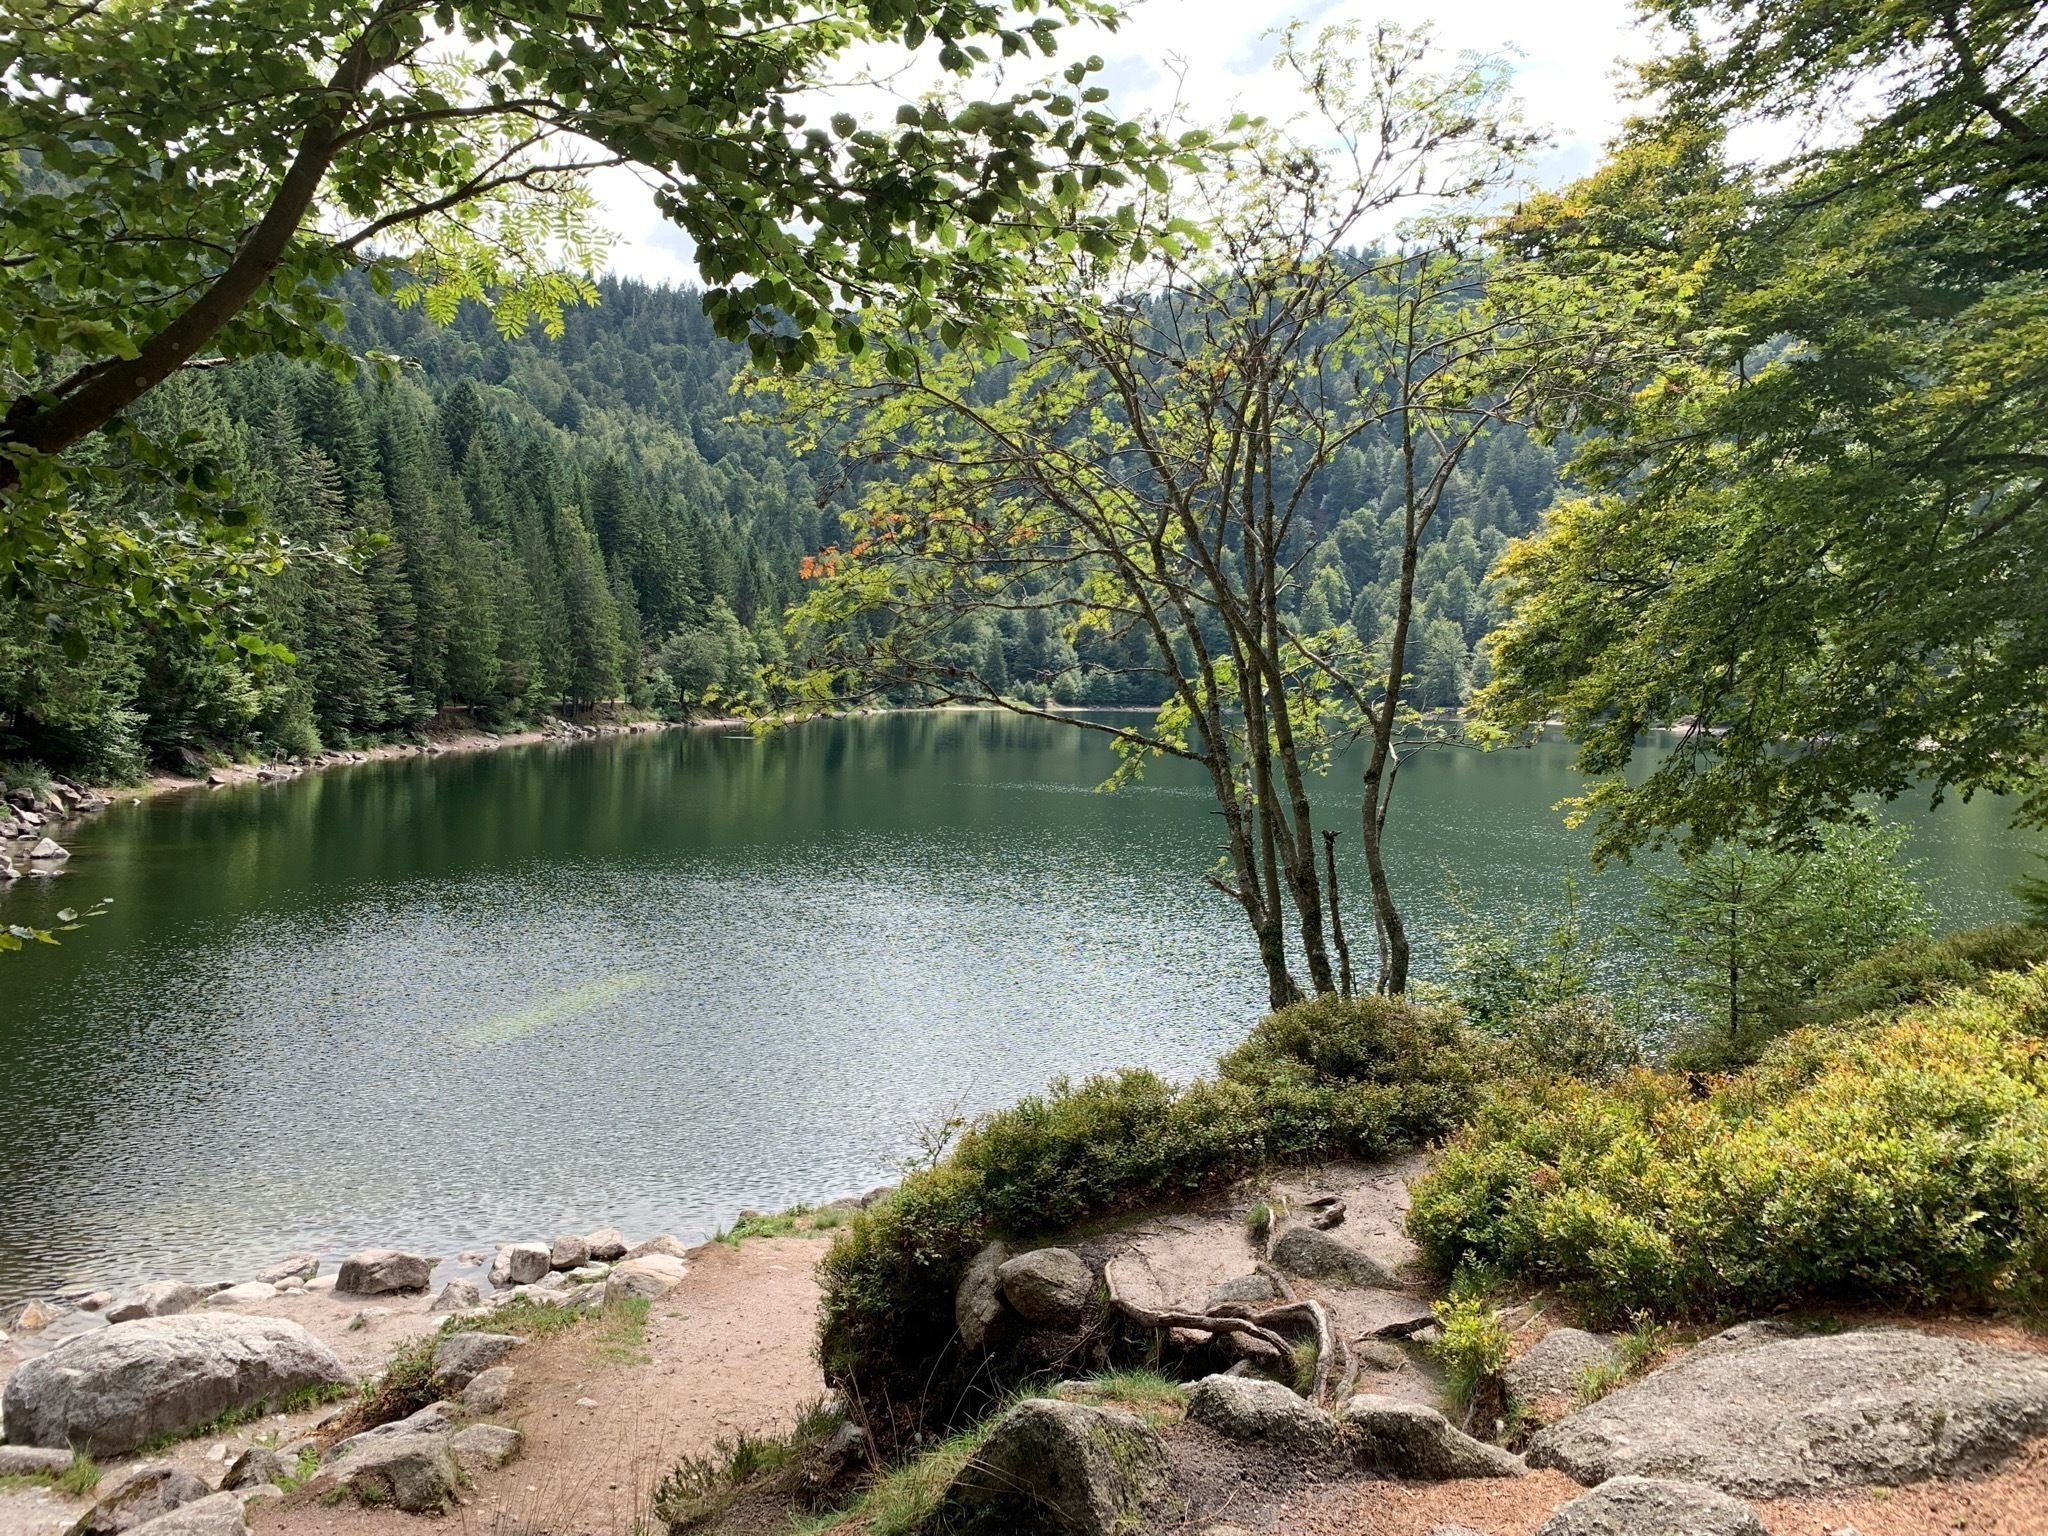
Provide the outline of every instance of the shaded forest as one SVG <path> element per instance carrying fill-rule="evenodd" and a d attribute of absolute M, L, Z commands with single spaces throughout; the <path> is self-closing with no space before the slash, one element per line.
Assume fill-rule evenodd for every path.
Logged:
<path fill-rule="evenodd" d="M 401 361 L 348 378 L 278 357 L 184 375 L 144 402 L 153 429 L 187 434 L 223 464 L 243 502 L 293 542 L 295 557 L 259 591 L 292 664 L 251 665 L 183 633 L 81 619 L 62 632 L 28 609 L 0 608 L 0 759 L 27 758 L 104 779 L 213 754 L 298 755 L 417 731 L 439 720 L 499 727 L 603 705 L 679 717 L 751 688 L 757 666 L 780 658 L 782 613 L 799 589 L 803 556 L 838 539 L 843 469 L 826 450 L 798 456 L 731 391 L 746 350 L 715 337 L 695 291 L 607 280 L 598 305 L 569 311 L 561 338 L 504 338 L 476 305 L 442 328 L 351 283 L 343 292 L 349 350 Z M 1485 676 L 1476 643 L 1499 619 L 1485 575 L 1508 540 L 1533 528 L 1556 490 L 1554 454 L 1516 432 L 1482 442 L 1450 485 L 1424 561 L 1415 700 L 1427 708 L 1459 705 Z M 1294 603 L 1310 631 L 1349 619 L 1370 642 L 1389 612 L 1399 551 L 1395 454 L 1369 440 L 1338 457 L 1303 521 Z M 1076 705 L 1142 705 L 1160 697 L 1147 657 L 1092 639 L 1077 647 L 1040 612 L 964 628 L 958 643 L 1022 696 Z M 161 515 L 138 490 L 106 513 L 140 526 Z"/>

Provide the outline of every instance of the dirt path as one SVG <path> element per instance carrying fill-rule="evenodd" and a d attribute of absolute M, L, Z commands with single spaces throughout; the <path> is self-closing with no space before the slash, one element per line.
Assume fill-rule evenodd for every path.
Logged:
<path fill-rule="evenodd" d="M 502 1470 L 479 1473 L 458 1511 L 429 1527 L 517 1536 L 627 1536 L 659 1529 L 648 1513 L 653 1487 L 680 1458 L 708 1453 L 717 1440 L 784 1429 L 826 1390 L 813 1353 L 821 1240 L 798 1238 L 751 1238 L 737 1248 L 714 1242 L 692 1251 L 681 1286 L 652 1304 L 643 1339 L 627 1347 L 590 1324 L 521 1345 L 509 1360 L 515 1375 L 509 1401 L 488 1420 L 519 1428 L 527 1438 L 522 1455 Z M 308 1293 L 237 1309 L 252 1315 L 292 1316 L 335 1347 L 354 1370 L 376 1370 L 403 1343 L 439 1325 L 424 1296 L 396 1301 L 358 1328 L 349 1321 L 370 1308 Z M 421 1519 L 393 1511 L 324 1504 L 308 1493 L 250 1508 L 253 1530 L 307 1536 L 420 1536 Z M 253 1443 L 286 1441 L 306 1431 L 330 1410 L 264 1419 L 225 1434 L 186 1441 L 148 1460 L 174 1462 L 216 1483 L 225 1465 Z M 89 1507 L 90 1501 L 36 1488 L 0 1491 L 0 1536 L 56 1536 Z M 106 1482 L 143 1457 L 108 1462 Z"/>

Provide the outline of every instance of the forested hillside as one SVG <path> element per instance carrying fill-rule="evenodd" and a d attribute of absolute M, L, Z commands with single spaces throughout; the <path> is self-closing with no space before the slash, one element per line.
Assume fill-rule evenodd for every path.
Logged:
<path fill-rule="evenodd" d="M 300 753 L 416 729 L 446 714 L 494 726 L 614 700 L 662 713 L 688 712 L 715 691 L 741 692 L 781 646 L 780 617 L 799 586 L 802 557 L 839 537 L 832 489 L 845 473 L 828 455 L 800 459 L 772 428 L 745 420 L 730 387 L 745 350 L 715 338 L 695 292 L 608 280 L 597 305 L 570 311 L 562 337 L 507 339 L 473 306 L 444 328 L 353 285 L 344 292 L 350 350 L 404 359 L 394 379 L 367 367 L 353 380 L 277 357 L 185 375 L 144 404 L 158 426 L 195 433 L 225 463 L 240 496 L 296 545 L 297 557 L 262 589 L 275 634 L 297 661 L 260 668 L 225 660 L 181 634 L 79 624 L 69 640 L 37 613 L 10 609 L 0 643 L 0 759 L 29 758 L 92 776 L 124 776 L 198 752 Z M 1507 539 L 1532 528 L 1556 484 L 1552 453 L 1516 433 L 1484 441 L 1451 483 L 1424 562 L 1415 701 L 1431 708 L 1459 704 L 1475 685 L 1476 643 L 1498 618 L 1483 578 Z M 1299 621 L 1311 631 L 1350 619 L 1368 641 L 1382 628 L 1400 552 L 1393 448 L 1368 442 L 1341 455 L 1301 522 Z M 1069 703 L 1144 704 L 1159 697 L 1143 655 L 1074 648 L 1040 613 L 962 634 L 960 641 L 1025 695 Z M 112 512 L 138 520 L 156 511 L 139 496 Z"/>

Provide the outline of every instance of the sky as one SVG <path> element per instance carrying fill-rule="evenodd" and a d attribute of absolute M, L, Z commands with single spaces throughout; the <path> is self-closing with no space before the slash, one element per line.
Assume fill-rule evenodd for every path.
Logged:
<path fill-rule="evenodd" d="M 1115 33 L 1074 33 L 1056 63 L 1096 52 L 1107 65 L 1098 81 L 1112 91 L 1111 105 L 1131 114 L 1168 106 L 1177 89 L 1187 104 L 1219 119 L 1238 109 L 1283 116 L 1289 105 L 1283 79 L 1271 66 L 1273 46 L 1263 35 L 1296 17 L 1315 27 L 1343 21 L 1429 23 L 1445 49 L 1506 55 L 1515 67 L 1516 88 L 1528 117 L 1552 131 L 1554 147 L 1533 167 L 1541 180 L 1559 184 L 1589 170 L 1623 114 L 1617 62 L 1645 54 L 1649 43 L 1628 0 L 1461 0 L 1433 15 L 1383 0 L 1305 0 L 1294 6 L 1262 4 L 1260 0 L 1136 0 Z M 628 171 L 600 172 L 596 185 L 603 220 L 615 237 L 608 268 L 617 275 L 659 283 L 694 282 L 688 237 L 659 216 L 647 191 Z"/>

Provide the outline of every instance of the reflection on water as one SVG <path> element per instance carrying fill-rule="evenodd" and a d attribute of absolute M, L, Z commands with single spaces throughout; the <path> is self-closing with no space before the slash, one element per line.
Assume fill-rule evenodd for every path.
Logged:
<path fill-rule="evenodd" d="M 431 1252 L 600 1224 L 701 1236 L 739 1210 L 851 1193 L 889 1178 L 924 1124 L 1005 1102 L 1057 1075 L 1138 1063 L 1178 1072 L 1230 1045 L 1257 1013 L 1264 989 L 1233 909 L 1198 880 L 1218 850 L 1201 783 L 1168 764 L 1134 792 L 1091 794 L 1112 764 L 1100 740 L 1037 721 L 952 715 L 835 721 L 766 740 L 685 732 L 368 766 L 116 808 L 69 839 L 76 857 L 61 881 L 0 896 L 0 921 L 45 919 L 57 906 L 114 897 L 113 911 L 63 946 L 0 961 L 0 1295 L 157 1275 L 238 1276 L 290 1249 L 414 1243 Z M 1447 869 L 1486 907 L 1549 898 L 1584 850 L 1549 807 L 1578 787 L 1562 747 L 1505 754 L 1430 753 L 1404 770 L 1395 837 L 1425 972 Z M 1914 847 L 1949 924 L 1996 916 L 2026 857 L 1982 801 L 1919 819 Z M 1627 870 L 1587 885 L 1591 921 L 1618 922 L 1637 889 Z M 1349 829 L 1345 772 L 1328 795 L 1329 824 Z"/>

